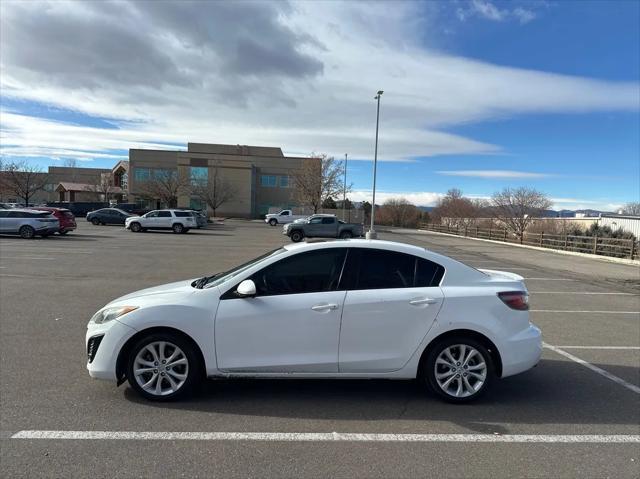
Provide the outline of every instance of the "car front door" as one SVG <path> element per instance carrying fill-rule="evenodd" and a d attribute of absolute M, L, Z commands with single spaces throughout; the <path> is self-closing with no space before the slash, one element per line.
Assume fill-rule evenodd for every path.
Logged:
<path fill-rule="evenodd" d="M 240 298 L 235 295 L 236 285 L 223 295 L 218 308 L 215 321 L 215 335 L 216 353 L 219 369 L 231 372 L 324 373 L 336 373 L 338 369 L 338 350 L 340 323 L 345 292 L 338 290 L 339 279 L 343 268 L 346 252 L 345 248 L 327 248 L 293 255 L 265 267 L 250 278 L 256 283 L 256 297 Z"/>
<path fill-rule="evenodd" d="M 305 235 L 309 237 L 319 237 L 322 233 L 323 227 L 322 223 L 323 217 L 313 217 L 305 227 Z"/>
<path fill-rule="evenodd" d="M 158 212 L 158 215 L 155 220 L 153 220 L 157 223 L 155 227 L 160 228 L 171 228 L 173 219 L 171 211 L 166 210 L 162 210 Z"/>
<path fill-rule="evenodd" d="M 342 283 L 349 289 L 346 295 L 342 318 L 339 355 L 339 370 L 346 373 L 363 372 L 383 372 L 401 369 L 415 352 L 434 322 L 443 302 L 443 293 L 438 285 L 443 273 L 442 267 L 425 259 L 403 253 L 379 249 L 351 248 L 349 252 Z"/>
<path fill-rule="evenodd" d="M 155 210 L 157 211 L 152 211 L 144 215 L 141 220 L 142 226 L 145 228 L 156 228 L 158 223 L 158 217 L 159 211 Z"/>

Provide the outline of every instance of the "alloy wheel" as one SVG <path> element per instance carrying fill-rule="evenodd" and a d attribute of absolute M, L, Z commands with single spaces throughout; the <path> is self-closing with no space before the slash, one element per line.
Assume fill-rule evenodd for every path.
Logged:
<path fill-rule="evenodd" d="M 137 354 L 133 363 L 133 374 L 136 382 L 145 392 L 153 396 L 166 396 L 176 392 L 186 383 L 189 373 L 189 361 L 184 352 L 176 345 L 167 341 L 156 341 L 143 346 Z"/>
<path fill-rule="evenodd" d="M 454 344 L 444 348 L 437 357 L 435 363 L 434 368 L 435 378 L 440 389 L 449 396 L 456 398 L 464 398 L 472 396 L 476 394 L 481 390 L 487 379 L 488 369 L 485 359 L 481 352 L 469 345 L 463 344 Z"/>

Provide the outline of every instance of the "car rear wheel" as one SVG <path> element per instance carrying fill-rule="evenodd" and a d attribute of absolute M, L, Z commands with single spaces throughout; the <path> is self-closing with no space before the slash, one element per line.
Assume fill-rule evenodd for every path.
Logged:
<path fill-rule="evenodd" d="M 348 231 L 344 231 L 340 234 L 340 238 L 343 239 L 348 239 L 353 237 L 352 233 Z"/>
<path fill-rule="evenodd" d="M 269 225 L 274 226 L 276 226 L 278 222 L 277 221 L 275 218 L 273 218 L 269 220 Z"/>
<path fill-rule="evenodd" d="M 100 222 L 98 218 L 92 218 L 91 223 L 95 226 L 101 225 L 100 224 Z"/>
<path fill-rule="evenodd" d="M 301 231 L 296 231 L 292 232 L 290 237 L 293 242 L 299 242 L 303 240 L 304 239 L 304 235 L 303 234 Z"/>
<path fill-rule="evenodd" d="M 170 333 L 153 333 L 144 337 L 131 348 L 127 368 L 127 379 L 132 388 L 142 396 L 147 399 L 155 401 L 167 401 L 188 395 L 201 378 L 201 364 L 195 348 L 191 342 L 179 335 Z"/>
<path fill-rule="evenodd" d="M 172 228 L 173 232 L 179 234 L 185 232 L 185 229 L 182 224 L 178 223 L 177 223 L 172 226 Z"/>
<path fill-rule="evenodd" d="M 422 379 L 436 395 L 448 402 L 457 403 L 462 403 L 474 400 L 481 396 L 486 390 L 495 377 L 495 372 L 492 357 L 484 345 L 474 339 L 462 336 L 447 338 L 430 348 L 422 372 Z"/>
<path fill-rule="evenodd" d="M 137 222 L 133 222 L 130 226 L 131 231 L 134 232 L 141 232 L 142 230 L 141 224 Z"/>
<path fill-rule="evenodd" d="M 25 239 L 32 239 L 35 235 L 35 230 L 32 226 L 25 225 L 20 228 L 19 231 L 20 236 Z"/>

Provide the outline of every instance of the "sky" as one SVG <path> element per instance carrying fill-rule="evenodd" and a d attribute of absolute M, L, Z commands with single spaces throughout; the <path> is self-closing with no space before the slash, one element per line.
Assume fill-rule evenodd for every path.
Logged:
<path fill-rule="evenodd" d="M 640 1 L 598 1 L 464 0 L 418 2 L 258 1 L 229 2 L 193 1 L 12 2 L 0 1 L 0 151 L 3 161 L 24 160 L 44 168 L 73 158 L 83 167 L 109 167 L 128 156 L 128 148 L 185 149 L 188 142 L 279 146 L 289 155 L 329 154 L 341 159 L 348 153 L 348 178 L 353 184 L 352 200 L 370 200 L 376 117 L 376 91 L 385 90 L 381 98 L 376 201 L 403 196 L 418 205 L 431 206 L 450 188 L 459 188 L 470 197 L 485 198 L 506 187 L 532 186 L 550 196 L 556 209 L 586 208 L 615 210 L 628 201 L 640 201 Z"/>

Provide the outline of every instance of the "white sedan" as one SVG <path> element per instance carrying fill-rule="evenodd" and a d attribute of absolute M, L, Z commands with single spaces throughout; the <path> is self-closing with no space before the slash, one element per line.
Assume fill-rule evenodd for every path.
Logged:
<path fill-rule="evenodd" d="M 445 401 L 466 402 L 480 396 L 495 379 L 521 373 L 536 365 L 542 353 L 541 331 L 529 321 L 527 290 L 521 277 L 512 273 L 477 269 L 419 247 L 396 242 L 357 240 L 288 245 L 225 272 L 207 277 L 150 288 L 118 298 L 97 312 L 90 320 L 86 337 L 89 375 L 120 384 L 126 380 L 140 395 L 151 400 L 170 400 L 184 395 L 206 377 L 390 378 L 417 379 Z"/>

